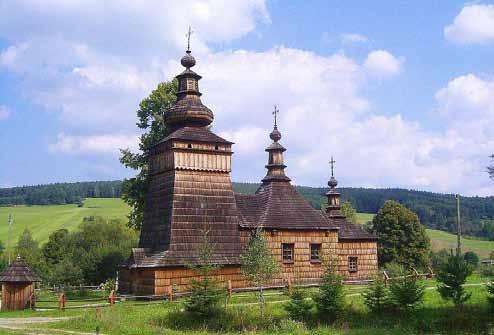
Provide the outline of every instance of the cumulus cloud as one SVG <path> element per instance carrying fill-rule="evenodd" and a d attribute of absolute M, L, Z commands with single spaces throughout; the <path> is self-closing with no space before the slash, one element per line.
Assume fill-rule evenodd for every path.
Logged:
<path fill-rule="evenodd" d="M 400 57 L 396 57 L 388 51 L 384 50 L 375 50 L 370 52 L 364 62 L 364 66 L 369 73 L 376 76 L 381 77 L 390 77 L 398 74 L 401 72 L 404 59 Z"/>
<path fill-rule="evenodd" d="M 26 97 L 60 116 L 62 128 L 50 148 L 54 154 L 77 154 L 115 157 L 121 147 L 136 148 L 135 110 L 140 102 L 160 81 L 170 79 L 184 69 L 178 64 L 185 45 L 184 32 L 190 23 L 196 31 L 193 37 L 193 52 L 197 60 L 196 71 L 204 77 L 200 82 L 203 102 L 215 112 L 214 131 L 235 143 L 233 178 L 240 180 L 259 181 L 265 173 L 267 155 L 263 150 L 270 142 L 269 135 L 272 125 L 272 105 L 277 104 L 281 110 L 279 122 L 289 175 L 297 184 L 324 185 L 328 178 L 327 161 L 332 154 L 338 159 L 337 175 L 341 185 L 364 186 L 397 186 L 452 192 L 487 193 L 483 158 L 494 145 L 487 135 L 488 126 L 480 122 L 467 124 L 476 131 L 467 133 L 453 117 L 458 113 L 473 113 L 485 121 L 487 117 L 480 110 L 492 103 L 481 90 L 492 90 L 488 80 L 470 80 L 469 84 L 454 84 L 454 79 L 436 94 L 438 114 L 445 119 L 445 131 L 430 132 L 398 114 L 383 116 L 374 109 L 366 89 L 375 78 L 389 78 L 403 71 L 404 59 L 383 50 L 373 50 L 362 63 L 342 53 L 323 56 L 313 52 L 280 46 L 260 52 L 245 50 L 225 50 L 219 46 L 253 31 L 257 25 L 270 22 L 264 1 L 219 1 L 161 2 L 110 1 L 105 3 L 112 16 L 99 9 L 98 2 L 19 1 L 0 4 L 0 36 L 13 43 L 0 53 L 0 66 L 21 78 L 20 85 Z M 467 86 L 476 91 L 473 98 L 467 94 Z M 456 105 L 469 97 L 471 101 Z M 210 49 L 211 42 L 215 44 L 215 50 Z"/>
<path fill-rule="evenodd" d="M 340 35 L 340 40 L 341 38 L 342 43 L 346 44 L 359 43 L 364 43 L 368 41 L 368 38 L 365 36 L 361 34 L 353 33 L 346 33 Z"/>
<path fill-rule="evenodd" d="M 59 133 L 56 143 L 50 145 L 50 150 L 54 152 L 59 152 L 67 154 L 94 154 L 115 155 L 119 154 L 119 148 L 129 148 L 132 150 L 138 150 L 139 137 L 136 135 L 114 134 L 93 135 L 81 136 L 66 135 L 65 133 Z"/>
<path fill-rule="evenodd" d="M 444 28 L 444 34 L 446 39 L 455 43 L 462 44 L 486 44 L 494 42 L 494 5 L 478 4 L 466 4 L 455 18 L 453 23 Z"/>
<path fill-rule="evenodd" d="M 1 105 L 0 106 L 0 121 L 1 121 L 9 117 L 10 115 L 10 110 L 7 106 Z"/>

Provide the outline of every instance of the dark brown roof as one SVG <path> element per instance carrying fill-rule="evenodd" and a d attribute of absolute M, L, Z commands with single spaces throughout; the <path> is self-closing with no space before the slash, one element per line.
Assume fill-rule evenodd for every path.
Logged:
<path fill-rule="evenodd" d="M 331 219 L 327 219 L 331 221 L 333 225 L 339 227 L 339 240 L 345 241 L 346 240 L 376 240 L 377 238 L 373 235 L 364 230 L 361 226 L 348 222 L 346 218 L 337 218 Z"/>
<path fill-rule="evenodd" d="M 226 140 L 218 136 L 210 131 L 204 127 L 184 127 L 175 131 L 171 134 L 163 139 L 159 143 L 166 142 L 170 140 L 180 140 L 196 142 L 201 142 L 233 144 L 233 143 Z"/>
<path fill-rule="evenodd" d="M 8 266 L 0 276 L 0 282 L 37 282 L 41 281 L 40 277 L 31 270 L 27 265 L 24 260 L 23 261 L 19 256 L 12 262 L 10 266 Z"/>
<path fill-rule="evenodd" d="M 287 182 L 270 182 L 260 187 L 255 195 L 235 195 L 240 221 L 240 226 L 252 228 L 261 225 L 265 228 L 272 229 L 298 229 L 302 230 L 323 229 L 338 229 L 325 217 L 321 211 L 315 209 L 298 194 L 293 186 Z"/>

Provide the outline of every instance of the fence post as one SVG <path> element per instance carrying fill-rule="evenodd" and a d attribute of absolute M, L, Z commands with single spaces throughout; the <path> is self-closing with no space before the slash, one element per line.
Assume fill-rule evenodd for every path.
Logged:
<path fill-rule="evenodd" d="M 430 265 L 428 268 L 429 272 L 429 278 L 433 279 L 435 276 L 435 274 L 433 269 Z"/>
<path fill-rule="evenodd" d="M 109 295 L 108 299 L 111 307 L 112 306 L 115 304 L 115 295 L 114 290 L 112 290 Z"/>
<path fill-rule="evenodd" d="M 228 298 L 231 299 L 232 293 L 232 284 L 231 280 L 228 280 L 227 282 Z"/>
<path fill-rule="evenodd" d="M 35 305 L 36 299 L 35 292 L 34 289 L 30 296 L 30 307 L 33 311 L 35 309 Z"/>
<path fill-rule="evenodd" d="M 168 298 L 169 301 L 173 301 L 173 290 L 171 285 L 169 285 L 166 290 L 166 294 Z"/>
<path fill-rule="evenodd" d="M 65 294 L 63 293 L 61 293 L 59 297 L 58 303 L 59 307 L 59 310 L 64 311 L 65 309 L 66 301 Z"/>
<path fill-rule="evenodd" d="M 292 288 L 291 277 L 288 277 L 287 280 L 287 285 L 288 295 L 291 296 L 292 292 Z"/>
<path fill-rule="evenodd" d="M 383 271 L 383 274 L 384 284 L 386 288 L 388 285 L 389 277 L 386 271 Z"/>

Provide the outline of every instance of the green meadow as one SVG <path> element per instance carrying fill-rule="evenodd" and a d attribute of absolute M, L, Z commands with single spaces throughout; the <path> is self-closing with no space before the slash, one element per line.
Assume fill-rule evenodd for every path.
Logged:
<path fill-rule="evenodd" d="M 7 222 L 9 213 L 13 214 L 12 241 L 16 242 L 19 236 L 26 227 L 30 229 L 35 239 L 42 243 L 47 241 L 48 237 L 53 231 L 63 228 L 70 230 L 75 230 L 85 216 L 100 216 L 110 218 L 116 218 L 125 220 L 129 210 L 128 206 L 120 199 L 110 198 L 89 198 L 84 201 L 84 207 L 79 207 L 72 205 L 32 206 L 0 207 L 0 239 L 5 245 L 7 240 L 8 230 Z M 446 232 L 428 229 L 427 231 L 431 239 L 433 250 L 456 248 L 456 236 Z M 487 257 L 490 252 L 494 250 L 494 241 L 487 241 L 465 238 L 463 241 L 463 247 L 465 251 L 474 251 L 482 257 Z M 358 213 L 357 217 L 360 224 L 372 221 L 374 214 L 366 213 Z"/>
<path fill-rule="evenodd" d="M 0 207 L 0 240 L 6 245 L 8 233 L 8 217 L 11 213 L 13 217 L 12 234 L 12 241 L 16 242 L 19 236 L 26 227 L 30 229 L 34 237 L 38 242 L 42 243 L 47 241 L 49 236 L 53 231 L 64 228 L 71 230 L 75 230 L 84 217 L 93 216 L 101 216 L 109 218 L 117 218 L 125 220 L 129 210 L 128 207 L 122 200 L 113 198 L 92 198 L 84 201 L 84 207 L 77 207 L 77 205 L 62 205 L 30 206 Z"/>

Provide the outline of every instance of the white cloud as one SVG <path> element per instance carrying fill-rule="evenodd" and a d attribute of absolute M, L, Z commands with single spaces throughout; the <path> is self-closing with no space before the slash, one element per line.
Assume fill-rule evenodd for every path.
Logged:
<path fill-rule="evenodd" d="M 9 108 L 7 106 L 1 105 L 0 106 L 0 121 L 6 119 L 10 116 L 11 113 Z"/>
<path fill-rule="evenodd" d="M 346 44 L 359 43 L 364 43 L 368 41 L 368 38 L 365 36 L 361 34 L 353 33 L 346 33 L 340 35 L 340 40 L 341 38 L 342 43 Z"/>
<path fill-rule="evenodd" d="M 59 152 L 67 154 L 102 154 L 119 155 L 119 148 L 129 148 L 134 151 L 138 149 L 139 137 L 136 135 L 114 134 L 79 136 L 67 135 L 61 132 L 58 136 L 56 143 L 50 145 L 50 150 L 53 152 Z"/>
<path fill-rule="evenodd" d="M 478 4 L 466 4 L 455 18 L 453 23 L 444 28 L 444 36 L 450 41 L 460 44 L 486 44 L 494 42 L 494 5 Z"/>
<path fill-rule="evenodd" d="M 480 123 L 455 122 L 454 114 L 470 112 L 485 121 L 487 117 L 481 109 L 492 105 L 492 100 L 483 97 L 482 88 L 490 92 L 489 80 L 456 85 L 454 80 L 436 94 L 438 112 L 444 119 L 446 131 L 428 132 L 421 125 L 408 121 L 399 114 L 384 116 L 374 110 L 371 99 L 364 94 L 376 78 L 392 77 L 402 71 L 404 60 L 384 50 L 373 50 L 362 63 L 341 53 L 323 56 L 313 52 L 279 46 L 262 52 L 243 50 L 213 51 L 207 46 L 213 43 L 221 50 L 221 45 L 253 31 L 260 22 L 270 22 L 264 1 L 155 2 L 143 4 L 131 1 L 110 1 L 105 4 L 112 15 L 100 10 L 99 2 L 24 1 L 4 2 L 0 5 L 0 36 L 13 43 L 0 54 L 0 66 L 17 76 L 25 96 L 60 116 L 62 128 L 50 148 L 55 153 L 114 158 L 122 146 L 137 149 L 135 114 L 139 101 L 151 91 L 159 81 L 171 78 L 182 70 L 179 61 L 185 45 L 184 31 L 190 23 L 196 31 L 193 41 L 193 52 L 197 59 L 196 71 L 204 77 L 200 84 L 203 102 L 215 112 L 214 132 L 234 141 L 234 179 L 258 181 L 264 176 L 267 156 L 263 149 L 270 143 L 269 134 L 272 123 L 272 106 L 277 103 L 281 110 L 279 124 L 283 136 L 282 143 L 288 150 L 286 156 L 287 172 L 297 184 L 324 185 L 327 180 L 327 160 L 333 153 L 338 161 L 337 174 L 341 186 L 398 186 L 451 192 L 486 193 L 484 160 L 494 145 L 487 135 L 488 125 Z M 469 96 L 467 87 L 475 87 L 475 99 Z M 463 102 L 462 94 L 478 103 Z"/>
<path fill-rule="evenodd" d="M 364 63 L 364 66 L 370 74 L 380 77 L 390 77 L 399 74 L 402 70 L 402 66 L 404 62 L 404 58 L 400 58 L 396 57 L 388 51 L 384 50 L 374 50 L 369 53 Z"/>

